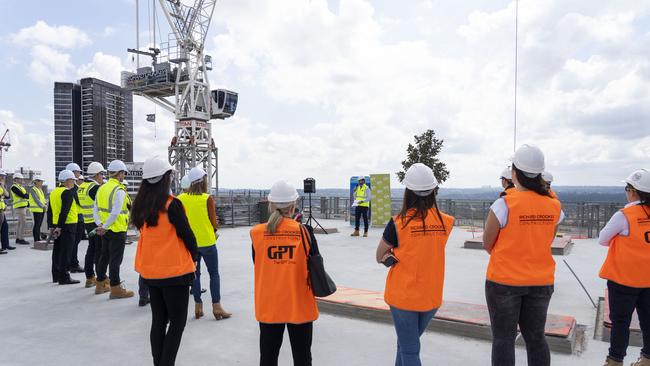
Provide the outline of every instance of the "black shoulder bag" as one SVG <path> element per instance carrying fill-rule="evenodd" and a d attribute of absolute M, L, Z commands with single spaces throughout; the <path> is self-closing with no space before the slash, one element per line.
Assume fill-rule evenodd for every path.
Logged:
<path fill-rule="evenodd" d="M 320 254 L 312 228 L 306 225 L 301 225 L 301 233 L 303 249 L 307 258 L 307 263 L 309 278 L 309 280 L 313 294 L 317 297 L 326 297 L 336 292 L 337 288 L 334 282 L 325 270 L 323 258 Z M 310 249 L 309 253 L 307 252 L 305 242 L 305 231 L 306 229 L 310 236 Z"/>

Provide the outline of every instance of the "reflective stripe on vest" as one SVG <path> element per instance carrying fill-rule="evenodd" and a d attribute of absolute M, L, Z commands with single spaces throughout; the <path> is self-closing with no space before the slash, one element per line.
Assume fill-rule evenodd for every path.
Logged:
<path fill-rule="evenodd" d="M 196 238 L 198 247 L 206 247 L 214 245 L 216 242 L 215 232 L 208 214 L 207 201 L 210 196 L 206 193 L 199 195 L 195 195 L 184 193 L 176 197 L 182 202 L 186 212 L 190 226 Z"/>
<path fill-rule="evenodd" d="M 260 224 L 251 229 L 251 236 L 254 253 L 255 291 L 255 311 L 257 321 L 265 323 L 290 323 L 299 324 L 313 321 L 318 318 L 318 310 L 314 296 L 308 284 L 307 259 L 302 245 L 300 224 L 288 218 L 283 218 L 274 234 L 267 233 L 267 224 Z M 309 252 L 309 242 L 305 247 Z"/>
<path fill-rule="evenodd" d="M 368 187 L 365 183 L 364 185 L 360 186 L 357 187 L 355 191 L 355 201 L 363 201 L 367 199 L 367 191 Z M 358 205 L 358 206 L 363 207 L 369 207 L 370 203 L 368 202 L 363 202 Z"/>
<path fill-rule="evenodd" d="M 110 215 L 113 205 L 114 197 L 118 190 L 122 190 L 126 193 L 123 186 L 115 179 L 111 178 L 108 182 L 100 186 L 96 194 L 96 201 L 98 208 L 98 213 L 103 224 L 107 220 Z M 127 193 L 126 195 L 121 210 L 116 219 L 110 227 L 106 227 L 105 229 L 115 232 L 126 232 L 128 228 L 129 211 L 127 207 L 130 200 Z"/>
<path fill-rule="evenodd" d="M 27 207 L 28 205 L 28 200 L 18 196 L 12 192 L 11 191 L 12 199 L 12 203 L 14 208 L 20 208 Z M 19 189 L 23 194 L 27 194 L 27 193 L 26 189 L 22 186 L 21 185 L 13 184 L 11 188 L 15 187 Z"/>
<path fill-rule="evenodd" d="M 140 230 L 140 238 L 138 243 L 135 261 L 135 269 L 144 279 L 163 279 L 172 278 L 195 272 L 195 265 L 190 253 L 182 240 L 177 236 L 175 226 L 171 224 L 166 209 L 164 212 L 160 212 L 157 225 L 153 227 L 146 225 Z M 166 206 L 167 209 L 174 198 L 169 196 Z"/>
<path fill-rule="evenodd" d="M 444 224 L 444 229 L 435 209 L 431 209 L 427 214 L 424 224 L 421 218 L 415 218 L 406 225 L 399 215 L 393 218 L 397 232 L 398 246 L 392 251 L 399 262 L 391 267 L 387 276 L 384 297 L 385 301 L 390 305 L 403 310 L 423 312 L 441 307 L 442 299 L 445 269 L 445 248 L 454 223 L 454 217 L 441 213 Z M 408 213 L 414 214 L 414 209 Z"/>
<path fill-rule="evenodd" d="M 607 257 L 600 271 L 600 277 L 617 283 L 625 286 L 639 288 L 650 288 L 650 273 L 647 266 L 650 262 L 650 208 L 642 205 L 635 205 L 623 209 L 622 211 L 628 221 L 629 233 L 627 236 L 618 235 L 611 240 L 608 252 Z"/>
<path fill-rule="evenodd" d="M 52 211 L 52 220 L 54 221 L 59 219 L 59 216 L 62 209 L 62 200 L 61 198 L 62 194 L 67 188 L 60 186 L 52 191 L 50 195 L 50 204 Z M 78 223 L 78 213 L 76 204 L 73 202 L 67 215 L 64 224 L 74 224 Z M 62 224 L 56 223 L 60 226 Z"/>
<path fill-rule="evenodd" d="M 487 271 L 487 279 L 497 283 L 512 286 L 542 286 L 554 284 L 555 261 L 552 256 L 551 248 L 555 233 L 556 225 L 560 218 L 561 204 L 558 200 L 529 191 L 521 191 L 513 190 L 503 197 L 508 208 L 507 224 L 500 231 L 491 253 Z"/>
<path fill-rule="evenodd" d="M 94 201 L 89 195 L 89 191 L 94 187 L 99 184 L 94 181 L 87 181 L 79 185 L 77 192 L 79 200 L 80 211 L 83 217 L 85 223 L 94 223 L 93 211 Z"/>
<path fill-rule="evenodd" d="M 30 188 L 29 197 L 29 210 L 34 213 L 35 212 L 41 213 L 44 212 L 44 208 L 41 208 L 37 203 L 35 199 L 33 198 L 32 193 L 35 192 L 39 200 L 42 204 L 45 204 L 45 198 L 44 194 L 41 189 L 35 186 L 34 186 Z"/>
<path fill-rule="evenodd" d="M 4 210 L 6 209 L 6 205 L 4 199 L 4 192 L 5 192 L 4 188 L 0 186 L 0 210 Z"/>

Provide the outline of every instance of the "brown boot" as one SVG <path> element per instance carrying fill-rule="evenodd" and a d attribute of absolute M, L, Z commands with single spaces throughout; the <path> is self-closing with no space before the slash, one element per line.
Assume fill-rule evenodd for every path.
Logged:
<path fill-rule="evenodd" d="M 120 285 L 112 286 L 110 288 L 110 294 L 109 298 L 112 299 L 116 299 L 129 298 L 134 296 L 134 292 L 132 291 L 126 290 L 123 285 L 124 284 L 118 284 Z"/>
<path fill-rule="evenodd" d="M 97 295 L 105 293 L 110 291 L 110 284 L 109 279 L 106 279 L 102 281 L 96 281 L 96 285 L 95 294 Z"/>
<path fill-rule="evenodd" d="M 360 236 L 359 232 L 360 231 L 356 230 L 349 236 L 356 237 Z"/>
<path fill-rule="evenodd" d="M 631 364 L 630 366 L 650 366 L 650 358 L 649 358 L 642 354 L 636 362 Z"/>
<path fill-rule="evenodd" d="M 606 364 L 605 362 L 604 366 L 623 366 L 623 363 L 621 362 L 615 361 L 608 357 L 606 359 Z"/>
<path fill-rule="evenodd" d="M 204 316 L 203 308 L 203 304 L 201 303 L 196 303 L 195 306 L 195 318 L 198 319 Z"/>
<path fill-rule="evenodd" d="M 233 315 L 232 314 L 227 312 L 221 307 L 220 303 L 214 303 L 216 304 L 212 304 L 213 308 L 213 314 L 216 320 L 220 320 L 229 318 Z"/>
<path fill-rule="evenodd" d="M 363 235 L 363 237 L 368 237 L 368 233 L 366 230 Z"/>
<path fill-rule="evenodd" d="M 89 288 L 97 286 L 96 285 L 96 277 L 94 276 L 90 278 L 88 278 L 86 279 L 85 288 Z"/>

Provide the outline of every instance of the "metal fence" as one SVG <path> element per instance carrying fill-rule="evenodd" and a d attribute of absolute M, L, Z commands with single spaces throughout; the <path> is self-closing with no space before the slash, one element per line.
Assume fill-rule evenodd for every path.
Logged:
<path fill-rule="evenodd" d="M 597 237 L 599 232 L 613 214 L 624 205 L 619 202 L 563 202 L 562 207 L 566 217 L 560 226 L 560 231 L 579 237 L 592 238 Z M 232 191 L 230 192 L 220 192 L 217 198 L 217 212 L 222 226 L 248 226 L 256 224 L 265 216 L 267 208 L 265 201 L 267 191 Z M 457 226 L 468 226 L 480 229 L 484 227 L 486 218 L 493 201 L 483 200 L 460 200 L 444 199 L 438 201 L 439 209 L 455 217 Z M 346 197 L 338 197 L 312 196 L 312 213 L 316 218 L 350 220 L 350 199 Z M 309 214 L 309 204 L 308 197 L 302 197 L 299 203 L 299 207 L 305 216 Z M 392 198 L 392 213 L 397 214 L 401 208 L 402 198 Z"/>

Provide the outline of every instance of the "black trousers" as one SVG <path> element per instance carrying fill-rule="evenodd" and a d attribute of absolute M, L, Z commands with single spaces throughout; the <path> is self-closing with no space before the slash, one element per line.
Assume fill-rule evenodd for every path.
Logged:
<path fill-rule="evenodd" d="M 98 282 L 106 279 L 106 273 L 108 268 L 111 286 L 116 286 L 121 283 L 120 276 L 120 269 L 123 259 L 126 237 L 126 232 L 117 232 L 107 231 L 101 238 L 101 253 L 96 268 Z"/>
<path fill-rule="evenodd" d="M 78 247 L 80 242 L 83 238 L 84 231 L 85 229 L 82 215 L 78 215 L 78 221 L 75 238 L 73 246 L 70 253 L 71 258 L 70 259 L 70 267 L 77 267 L 81 264 L 78 259 Z"/>
<path fill-rule="evenodd" d="M 177 354 L 181 341 L 187 318 L 189 298 L 189 285 L 183 285 L 181 286 L 149 286 L 152 315 L 152 322 L 150 334 L 151 349 L 154 363 L 155 366 L 170 366 L 174 365 Z"/>
<path fill-rule="evenodd" d="M 260 366 L 278 366 L 278 359 L 280 350 L 283 340 L 283 336 L 285 327 L 284 323 L 276 324 L 263 323 L 259 322 L 260 332 Z M 312 361 L 311 350 L 313 327 L 313 322 L 301 324 L 286 324 L 288 330 L 292 351 L 294 366 L 312 366 Z"/>
<path fill-rule="evenodd" d="M 368 232 L 368 217 L 369 207 L 357 206 L 355 212 L 355 230 L 359 231 L 360 225 L 360 221 L 361 217 L 363 217 L 364 227 L 364 232 Z"/>
<path fill-rule="evenodd" d="M 33 212 L 33 216 L 34 222 L 32 233 L 33 234 L 34 242 L 42 240 L 41 239 L 41 233 L 40 229 L 43 222 L 44 216 L 44 212 Z"/>
<path fill-rule="evenodd" d="M 639 319 L 643 338 L 643 347 L 641 351 L 646 357 L 650 358 L 650 288 L 634 288 L 625 286 L 612 281 L 607 281 L 608 293 L 608 297 L 610 312 L 610 319 L 612 323 L 609 353 L 609 357 L 616 361 L 623 362 L 629 342 L 630 330 L 630 325 L 634 310 L 636 309 Z"/>
<path fill-rule="evenodd" d="M 52 254 L 52 276 L 53 282 L 59 282 L 64 281 L 70 278 L 69 271 L 68 273 L 69 266 L 70 252 L 75 240 L 75 234 L 76 224 L 66 225 L 57 239 L 55 239 Z"/>
<path fill-rule="evenodd" d="M 515 343 L 518 325 L 526 344 L 528 366 L 550 366 L 550 352 L 545 335 L 545 326 L 548 308 L 554 288 L 553 286 L 530 286 L 518 287 L 499 284 L 490 281 L 486 281 L 485 289 L 492 330 L 492 354 L 491 358 L 493 366 L 515 366 Z"/>
<path fill-rule="evenodd" d="M 6 218 L 6 217 L 3 212 L 2 216 L 3 216 L 2 222 L 0 226 L 0 238 L 1 248 L 6 250 L 9 246 L 9 233 L 8 224 Z"/>
<path fill-rule="evenodd" d="M 91 237 L 89 233 L 97 227 L 95 223 L 84 223 L 85 230 L 88 236 L 88 245 L 86 253 L 84 259 L 84 267 L 86 278 L 92 278 L 95 274 L 94 269 L 98 259 L 101 246 L 101 238 L 97 235 Z"/>

